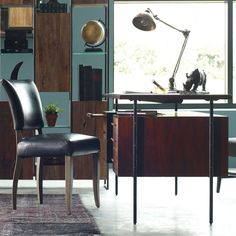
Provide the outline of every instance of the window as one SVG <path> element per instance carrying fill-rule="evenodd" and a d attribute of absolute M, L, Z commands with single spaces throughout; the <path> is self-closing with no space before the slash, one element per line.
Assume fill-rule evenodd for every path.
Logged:
<path fill-rule="evenodd" d="M 223 1 L 137 1 L 133 2 L 125 1 L 115 1 L 114 10 L 114 91 L 157 91 L 155 86 L 152 82 L 154 78 L 163 87 L 168 88 L 169 79 L 172 75 L 176 63 L 184 40 L 183 34 L 175 30 L 156 20 L 156 29 L 152 31 L 141 31 L 134 27 L 132 23 L 133 18 L 139 13 L 143 12 L 148 8 L 162 20 L 181 30 L 187 29 L 191 31 L 189 37 L 175 80 L 176 88 L 183 91 L 183 84 L 186 80 L 186 73 L 190 73 L 197 68 L 206 72 L 207 78 L 206 90 L 212 93 L 218 93 L 223 94 L 228 92 L 227 71 L 227 3 Z"/>

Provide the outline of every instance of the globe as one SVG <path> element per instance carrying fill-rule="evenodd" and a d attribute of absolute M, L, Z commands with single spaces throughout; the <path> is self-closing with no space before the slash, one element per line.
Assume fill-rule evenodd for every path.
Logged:
<path fill-rule="evenodd" d="M 95 20 L 90 20 L 92 21 L 89 21 L 81 27 L 81 35 L 86 44 L 89 46 L 95 47 L 103 43 L 105 39 L 105 28 L 103 23 L 99 21 Z"/>

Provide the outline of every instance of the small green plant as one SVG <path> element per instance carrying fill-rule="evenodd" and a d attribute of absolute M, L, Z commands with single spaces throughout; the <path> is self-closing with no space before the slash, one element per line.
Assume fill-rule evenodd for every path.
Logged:
<path fill-rule="evenodd" d="M 53 103 L 49 103 L 48 105 L 43 108 L 44 113 L 47 114 L 58 114 L 58 113 L 63 111 L 62 109 L 55 104 Z"/>

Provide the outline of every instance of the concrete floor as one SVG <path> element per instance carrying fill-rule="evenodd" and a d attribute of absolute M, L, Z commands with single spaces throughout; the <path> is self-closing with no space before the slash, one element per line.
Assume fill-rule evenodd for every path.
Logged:
<path fill-rule="evenodd" d="M 107 191 L 103 186 L 103 181 L 101 181 L 101 206 L 98 210 L 95 206 L 91 186 L 91 181 L 74 181 L 74 193 L 79 193 L 84 204 L 94 217 L 101 231 L 102 235 L 120 235 L 124 236 L 137 235 L 176 236 L 232 236 L 236 235 L 236 221 L 235 217 L 236 207 L 236 179 L 222 179 L 221 194 L 214 193 L 214 221 L 212 225 L 209 224 L 209 179 L 204 177 L 194 178 L 179 178 L 179 192 L 177 196 L 174 195 L 174 178 L 166 178 L 162 177 L 156 178 L 138 178 L 138 211 L 137 224 L 133 226 L 132 178 L 119 177 L 119 194 L 115 197 L 114 182 L 114 175 L 112 171 L 110 173 L 110 187 Z M 45 193 L 54 193 L 56 192 L 63 193 L 64 181 L 45 181 Z M 20 186 L 19 193 L 35 192 L 34 185 L 36 184 L 32 181 L 21 181 Z M 10 192 L 9 181 L 0 181 L 0 192 Z M 216 184 L 216 179 L 214 179 L 214 191 Z"/>

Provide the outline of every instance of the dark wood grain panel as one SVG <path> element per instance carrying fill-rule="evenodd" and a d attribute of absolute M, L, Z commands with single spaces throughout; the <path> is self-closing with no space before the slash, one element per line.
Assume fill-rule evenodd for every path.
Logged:
<path fill-rule="evenodd" d="M 64 165 L 44 165 L 43 170 L 43 177 L 44 175 L 43 179 L 48 180 L 65 180 L 65 169 Z"/>
<path fill-rule="evenodd" d="M 191 117 L 157 117 L 148 116 L 146 117 L 139 117 L 138 122 L 138 176 L 208 176 L 209 164 L 208 158 L 209 148 L 209 128 L 208 124 L 209 120 L 207 116 Z M 114 119 L 115 126 L 113 132 L 114 144 L 113 155 L 114 161 L 114 171 L 120 176 L 132 176 L 132 117 L 128 116 L 115 116 Z M 228 160 L 228 121 L 227 117 L 215 117 L 215 164 L 214 175 L 227 176 Z"/>
<path fill-rule="evenodd" d="M 33 5 L 33 0 L 1 0 L 0 5 L 24 5 L 22 4 L 27 5 Z"/>
<path fill-rule="evenodd" d="M 49 13 L 36 13 L 35 41 L 35 66 L 36 82 L 37 86 L 40 91 L 51 92 L 57 92 L 70 91 L 70 33 L 71 29 L 70 18 L 70 14 L 66 13 L 59 13 L 55 14 Z"/>
<path fill-rule="evenodd" d="M 0 108 L 1 112 L 0 119 L 0 134 L 1 132 L 0 139 L 0 178 L 3 179 L 12 179 L 15 162 L 16 152 L 15 133 L 13 127 L 13 123 L 10 108 L 8 102 L 0 102 Z M 21 178 L 26 179 L 32 179 L 34 171 L 32 158 L 24 160 L 23 168 Z"/>
<path fill-rule="evenodd" d="M 23 4 L 26 4 L 33 5 L 33 0 L 23 0 Z"/>
<path fill-rule="evenodd" d="M 106 131 L 106 121 L 106 117 L 96 117 L 92 118 L 87 116 L 87 113 L 93 113 L 100 114 L 107 110 L 107 102 L 103 101 L 82 101 L 76 102 L 75 100 L 72 104 L 72 131 L 85 134 L 97 136 L 100 140 L 101 147 L 100 158 L 100 173 L 101 179 L 105 179 L 106 177 L 107 164 L 106 157 L 106 143 L 104 138 Z M 77 179 L 89 179 L 93 176 L 91 174 L 92 172 L 92 162 L 91 158 L 79 157 L 75 158 L 74 169 L 74 177 Z"/>

